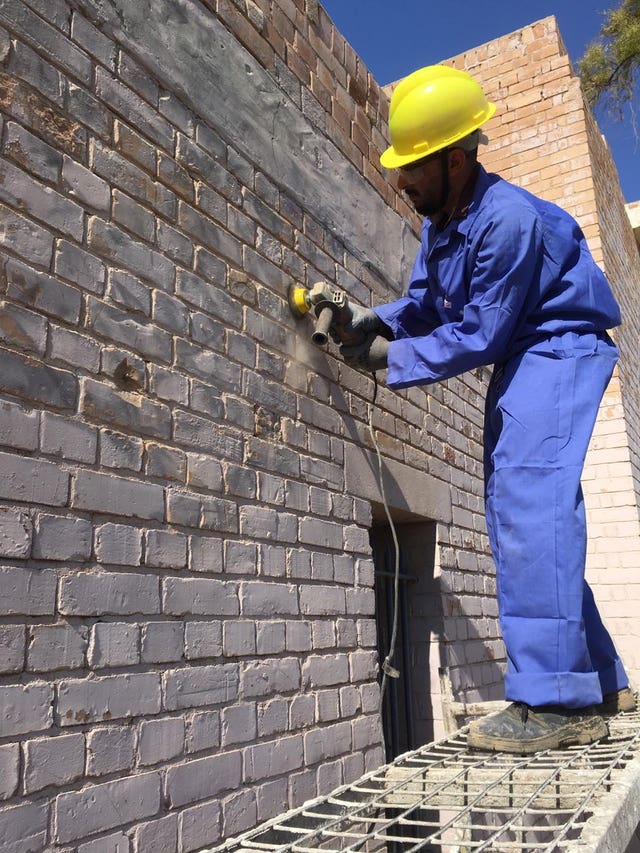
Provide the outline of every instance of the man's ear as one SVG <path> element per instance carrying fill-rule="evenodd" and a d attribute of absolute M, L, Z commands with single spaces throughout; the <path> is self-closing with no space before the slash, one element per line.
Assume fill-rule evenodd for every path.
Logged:
<path fill-rule="evenodd" d="M 465 152 L 460 148 L 451 148 L 448 153 L 449 174 L 453 176 L 459 174 L 465 167 L 467 158 Z"/>

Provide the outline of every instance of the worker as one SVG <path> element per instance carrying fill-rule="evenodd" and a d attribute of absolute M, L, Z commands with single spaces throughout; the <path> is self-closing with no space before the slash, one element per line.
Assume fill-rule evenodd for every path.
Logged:
<path fill-rule="evenodd" d="M 607 331 L 621 323 L 620 311 L 605 276 L 593 260 L 579 225 L 567 212 L 486 171 L 477 160 L 478 145 L 487 141 L 480 128 L 496 111 L 470 74 L 444 66 L 429 66 L 413 73 L 398 84 L 391 97 L 389 124 L 391 145 L 380 158 L 383 167 L 396 170 L 398 187 L 424 219 L 421 241 L 405 297 L 370 309 L 354 306 L 351 328 L 365 334 L 363 344 L 340 347 L 345 362 L 374 371 L 387 367 L 387 385 L 395 389 L 438 382 L 484 365 L 494 365 L 486 397 L 484 439 L 485 507 L 487 528 L 496 568 L 500 623 L 507 656 L 505 686 L 506 708 L 471 723 L 467 742 L 471 748 L 521 753 L 594 742 L 607 734 L 606 715 L 635 708 L 635 698 L 615 647 L 601 620 L 585 577 L 586 523 L 580 477 L 599 405 L 619 355 Z"/>

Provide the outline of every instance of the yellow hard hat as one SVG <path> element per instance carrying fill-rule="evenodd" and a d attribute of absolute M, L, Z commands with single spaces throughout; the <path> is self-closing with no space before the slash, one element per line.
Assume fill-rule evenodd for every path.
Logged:
<path fill-rule="evenodd" d="M 491 118 L 497 106 L 487 100 L 478 82 L 466 72 L 443 65 L 422 67 L 399 82 L 393 92 L 390 104 L 389 128 L 392 145 L 381 155 L 381 164 L 386 168 L 398 168 L 412 163 L 453 144 L 471 133 Z"/>

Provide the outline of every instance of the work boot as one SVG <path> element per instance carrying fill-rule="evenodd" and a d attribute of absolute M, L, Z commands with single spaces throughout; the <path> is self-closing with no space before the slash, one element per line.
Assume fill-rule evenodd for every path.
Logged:
<path fill-rule="evenodd" d="M 555 705 L 532 707 L 520 702 L 514 702 L 503 710 L 471 723 L 469 727 L 467 744 L 473 749 L 521 754 L 529 754 L 544 750 L 562 748 L 576 744 L 589 744 L 607 735 L 608 731 L 606 723 L 593 706 L 576 709 Z"/>
<path fill-rule="evenodd" d="M 615 692 L 604 695 L 602 703 L 596 706 L 596 711 L 603 716 L 612 716 L 622 712 L 635 711 L 637 706 L 635 694 L 628 686 Z"/>

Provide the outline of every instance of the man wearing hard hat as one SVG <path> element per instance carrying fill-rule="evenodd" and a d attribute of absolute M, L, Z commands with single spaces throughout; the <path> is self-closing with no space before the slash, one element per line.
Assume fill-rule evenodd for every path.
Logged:
<path fill-rule="evenodd" d="M 353 306 L 352 326 L 367 333 L 363 345 L 340 347 L 346 362 L 373 370 L 388 367 L 387 384 L 394 388 L 433 383 L 491 363 L 494 368 L 486 399 L 484 449 L 486 520 L 496 566 L 500 622 L 507 654 L 506 709 L 470 724 L 468 743 L 473 748 L 524 753 L 595 741 L 608 733 L 604 716 L 636 707 L 627 676 L 585 581 L 586 525 L 580 477 L 599 405 L 619 355 L 606 330 L 620 324 L 620 312 L 606 278 L 594 262 L 578 224 L 563 210 L 484 170 L 477 160 L 477 144 L 486 140 L 479 129 L 497 109 L 485 97 L 479 84 L 468 74 L 442 65 L 419 69 L 398 84 L 391 99 L 389 126 L 392 145 L 381 155 L 382 166 L 397 170 L 397 184 L 424 219 L 420 247 L 405 297 L 371 310 Z"/>

